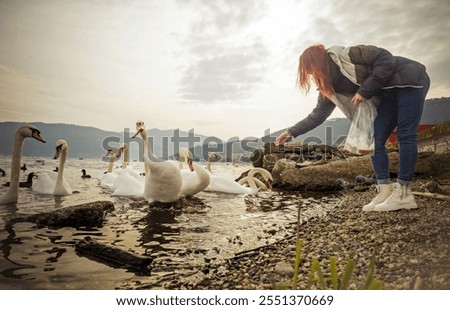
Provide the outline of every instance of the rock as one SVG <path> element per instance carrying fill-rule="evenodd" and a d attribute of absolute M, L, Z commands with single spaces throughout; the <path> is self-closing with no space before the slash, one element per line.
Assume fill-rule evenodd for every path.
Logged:
<path fill-rule="evenodd" d="M 39 226 L 46 226 L 55 228 L 62 227 L 73 227 L 77 228 L 82 227 L 98 227 L 102 226 L 106 213 L 114 210 L 114 204 L 110 201 L 97 201 L 68 207 L 67 207 L 48 212 L 30 215 L 23 215 L 19 214 L 7 220 L 11 224 L 19 222 L 31 222 L 35 223 Z"/>
<path fill-rule="evenodd" d="M 285 167 L 289 165 L 294 167 L 295 166 L 295 162 L 290 160 L 284 159 L 279 159 L 275 164 L 272 170 L 273 184 L 275 185 L 279 183 L 283 184 L 282 175 L 283 171 L 287 168 Z"/>
<path fill-rule="evenodd" d="M 274 270 L 279 275 L 292 277 L 293 275 L 293 266 L 290 266 L 292 265 L 286 262 L 282 261 L 280 262 L 279 262 L 275 265 Z"/>
<path fill-rule="evenodd" d="M 264 151 L 260 149 L 256 149 L 252 154 L 250 157 L 250 161 L 251 160 L 254 167 L 263 167 L 263 163 Z"/>
<path fill-rule="evenodd" d="M 272 154 L 267 154 L 263 156 L 263 168 L 269 171 L 272 171 L 275 165 L 277 160 L 277 156 L 276 156 Z"/>

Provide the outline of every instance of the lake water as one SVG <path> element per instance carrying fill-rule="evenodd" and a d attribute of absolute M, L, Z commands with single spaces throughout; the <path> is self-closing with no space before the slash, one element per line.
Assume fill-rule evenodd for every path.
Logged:
<path fill-rule="evenodd" d="M 107 163 L 94 159 L 79 159 L 69 158 L 66 164 L 65 177 L 74 191 L 72 195 L 61 197 L 37 194 L 27 188 L 20 188 L 18 204 L 0 207 L 0 289 L 99 289 L 162 288 L 175 277 L 186 277 L 201 269 L 205 263 L 220 263 L 236 253 L 274 242 L 292 233 L 297 221 L 297 207 L 300 195 L 294 192 L 284 193 L 276 191 L 261 192 L 258 196 L 236 195 L 212 192 L 201 192 L 183 210 L 165 209 L 151 209 L 146 202 L 126 197 L 111 197 L 110 193 L 99 186 L 99 181 L 107 169 Z M 13 225 L 5 225 L 5 218 L 18 213 L 32 214 L 99 200 L 114 201 L 115 211 L 108 215 L 103 227 L 88 231 L 71 228 L 39 228 L 33 223 L 20 222 Z M 103 243 L 114 245 L 135 253 L 153 256 L 151 274 L 145 274 L 77 253 L 74 244 L 88 235 Z M 44 164 L 37 162 L 36 158 L 24 157 L 22 162 L 27 164 L 28 170 L 21 173 L 21 180 L 25 180 L 29 172 L 44 172 L 53 170 L 59 162 L 50 158 L 43 158 Z M 239 164 L 213 163 L 213 170 L 215 174 L 235 179 L 243 172 L 251 168 L 250 164 Z M 325 213 L 329 204 L 322 201 L 310 200 L 311 217 Z M 0 177 L 1 185 L 9 180 L 10 157 L 0 157 L 0 165 L 7 173 L 6 177 Z M 136 171 L 144 171 L 142 162 L 134 162 L 130 164 Z M 86 169 L 92 179 L 81 179 L 81 169 Z M 7 188 L 0 186 L 0 197 Z"/>

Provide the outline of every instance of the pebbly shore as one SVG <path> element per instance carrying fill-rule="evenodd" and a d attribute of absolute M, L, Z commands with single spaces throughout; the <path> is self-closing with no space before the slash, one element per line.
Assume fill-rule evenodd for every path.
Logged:
<path fill-rule="evenodd" d="M 299 225 L 299 239 L 303 241 L 297 289 L 323 289 L 319 282 L 308 283 L 309 270 L 314 257 L 318 260 L 325 276 L 329 275 L 330 257 L 337 257 L 339 278 L 349 259 L 355 262 L 355 266 L 348 289 L 361 289 L 366 280 L 372 255 L 375 255 L 375 278 L 384 282 L 384 289 L 405 290 L 415 289 L 428 290 L 450 289 L 450 202 L 424 197 L 415 197 L 419 208 L 411 210 L 402 210 L 382 213 L 361 211 L 361 206 L 370 201 L 375 194 L 375 189 L 372 187 L 364 189 L 352 189 L 340 192 L 338 202 L 326 210 L 326 215 L 310 218 Z M 297 227 L 293 223 L 286 238 L 254 250 L 241 253 L 221 264 L 206 264 L 198 277 L 186 279 L 178 279 L 167 285 L 166 289 L 266 289 L 291 288 L 292 284 L 296 245 Z M 300 220 L 304 209 L 307 209 L 307 199 L 300 199 Z M 297 214 L 291 214 L 296 223 Z M 416 186 L 422 184 L 419 179 Z"/>

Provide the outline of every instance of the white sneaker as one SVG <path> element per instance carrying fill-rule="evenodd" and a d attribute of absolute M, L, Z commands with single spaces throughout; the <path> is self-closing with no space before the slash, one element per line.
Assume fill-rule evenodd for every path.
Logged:
<path fill-rule="evenodd" d="M 362 211 L 367 212 L 373 211 L 375 207 L 376 206 L 382 203 L 391 195 L 392 191 L 392 184 L 378 184 L 377 187 L 378 194 L 376 195 L 370 203 L 363 206 Z"/>
<path fill-rule="evenodd" d="M 378 212 L 387 211 L 392 211 L 402 209 L 413 209 L 418 207 L 414 199 L 414 197 L 409 186 L 405 185 L 401 185 L 400 183 L 394 183 L 393 188 L 393 192 L 384 202 L 379 204 L 375 206 L 374 211 Z"/>

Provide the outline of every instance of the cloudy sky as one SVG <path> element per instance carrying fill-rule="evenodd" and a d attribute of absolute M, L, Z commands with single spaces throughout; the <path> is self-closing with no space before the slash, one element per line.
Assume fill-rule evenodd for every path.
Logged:
<path fill-rule="evenodd" d="M 294 86 L 299 54 L 311 44 L 340 45 L 372 44 L 386 48 L 394 54 L 412 58 L 425 64 L 433 82 L 427 98 L 450 96 L 450 4 L 448 0 L 385 0 L 369 1 L 347 0 L 336 1 L 318 0 L 126 0 L 0 0 L 0 121 L 36 121 L 85 125 L 116 131 L 132 127 L 137 119 L 144 120 L 148 128 L 193 130 L 197 133 L 220 136 L 223 140 L 232 137 L 262 136 L 268 128 L 274 131 L 287 127 L 304 117 L 313 109 L 317 95 L 313 90 L 307 97 Z M 344 117 L 337 109 L 333 117 Z"/>

